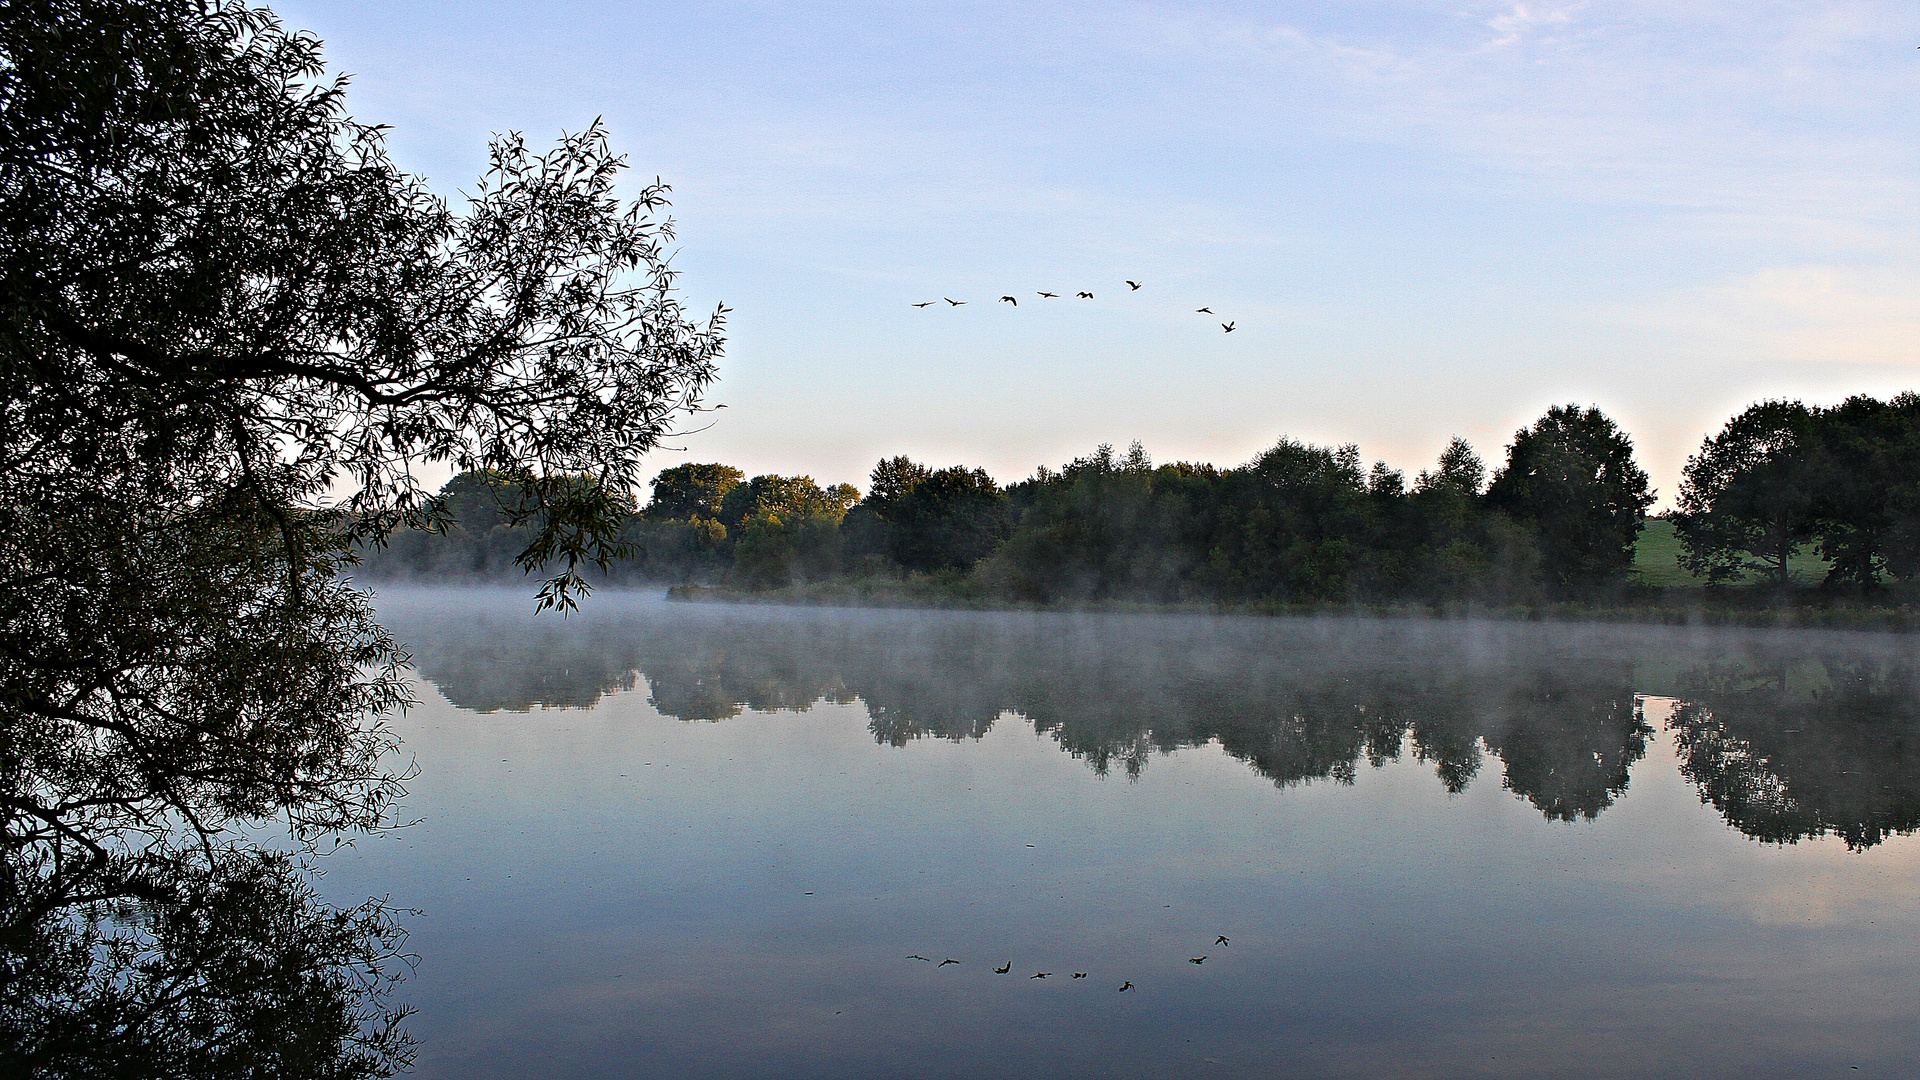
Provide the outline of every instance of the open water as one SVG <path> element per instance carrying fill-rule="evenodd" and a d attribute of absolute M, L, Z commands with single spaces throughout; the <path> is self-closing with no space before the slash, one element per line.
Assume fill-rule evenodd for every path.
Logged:
<path fill-rule="evenodd" d="M 325 860 L 324 890 L 339 901 L 380 893 L 409 908 L 417 972 L 403 987 L 424 1077 L 1777 1077 L 1920 1076 L 1920 639 L 1872 634 L 1388 620 L 860 611 L 669 603 L 649 593 L 599 593 L 574 617 L 535 616 L 525 591 L 385 590 L 382 617 L 415 652 L 421 704 L 395 723 L 419 769 L 404 810 L 419 823 Z"/>

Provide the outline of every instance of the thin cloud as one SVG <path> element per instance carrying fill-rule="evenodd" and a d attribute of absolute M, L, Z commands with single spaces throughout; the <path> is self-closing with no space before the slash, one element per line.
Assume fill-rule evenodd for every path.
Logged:
<path fill-rule="evenodd" d="M 1750 362 L 1774 362 L 1896 366 L 1920 369 L 1920 267 L 1866 268 L 1831 265 L 1777 266 L 1705 286 L 1686 289 L 1645 304 L 1611 309 L 1607 314 L 1624 325 L 1712 344 L 1716 352 L 1742 351 Z"/>
<path fill-rule="evenodd" d="M 1510 46 L 1532 36 L 1541 28 L 1564 26 L 1572 22 L 1574 7 L 1540 9 L 1536 5 L 1516 4 L 1508 11 L 1485 21 L 1486 25 L 1498 35 L 1486 45 L 1490 48 Z"/>

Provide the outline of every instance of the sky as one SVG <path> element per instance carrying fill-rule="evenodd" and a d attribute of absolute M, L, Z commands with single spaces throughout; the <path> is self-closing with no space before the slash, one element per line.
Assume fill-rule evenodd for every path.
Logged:
<path fill-rule="evenodd" d="M 643 3 L 282 0 L 271 5 L 291 25 L 320 35 L 357 119 L 388 124 L 394 159 L 455 201 L 483 171 L 490 137 L 517 130 L 536 148 L 602 117 L 638 185 L 657 176 L 672 186 L 680 279 L 689 304 L 735 309 L 708 425 L 655 453 L 647 471 L 693 460 L 861 485 L 882 456 L 983 467 L 1004 484 L 1111 444 L 1142 442 L 1155 461 L 1245 462 L 1282 437 L 1359 449 L 1412 475 L 1461 434 L 1495 467 L 1514 433 L 1556 402 L 1598 405 L 1628 432 L 1666 507 L 1690 452 L 1747 403 L 1779 395 L 1819 403 L 1920 387 L 1920 4 L 1861 0 L 1526 3 Z"/>

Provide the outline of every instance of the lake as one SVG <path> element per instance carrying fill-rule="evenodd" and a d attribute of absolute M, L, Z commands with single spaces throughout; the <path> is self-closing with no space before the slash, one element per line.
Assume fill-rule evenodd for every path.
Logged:
<path fill-rule="evenodd" d="M 1914 637 L 1828 632 L 1394 620 L 835 610 L 669 603 L 653 594 L 600 592 L 575 616 L 534 615 L 527 591 L 382 589 L 381 616 L 415 652 L 420 704 L 394 724 L 419 766 L 402 811 L 418 823 L 325 859 L 324 891 L 341 902 L 378 894 L 408 908 L 418 969 L 403 987 L 424 1077 L 1665 1077 L 1912 1076 L 1920 1066 L 1920 650 Z"/>

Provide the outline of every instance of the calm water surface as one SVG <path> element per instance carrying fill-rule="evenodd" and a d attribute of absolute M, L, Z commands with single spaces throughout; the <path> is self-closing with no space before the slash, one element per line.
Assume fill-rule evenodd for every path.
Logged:
<path fill-rule="evenodd" d="M 411 923 L 420 968 L 406 986 L 425 1077 L 617 1077 L 1916 1076 L 1920 1059 L 1920 651 L 1912 638 L 1851 634 L 1375 621 L 832 611 L 670 604 L 652 596 L 601 593 L 576 617 L 533 616 L 524 592 L 388 590 L 382 614 L 416 654 L 422 704 L 397 723 L 421 770 L 406 804 L 419 824 L 330 860 L 324 887 L 341 900 L 377 893 L 425 912 Z"/>

